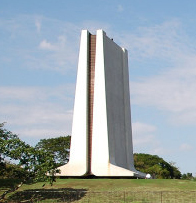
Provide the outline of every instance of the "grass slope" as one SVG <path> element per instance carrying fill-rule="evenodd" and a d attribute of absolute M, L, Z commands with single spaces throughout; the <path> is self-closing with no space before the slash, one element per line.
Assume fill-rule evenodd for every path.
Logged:
<path fill-rule="evenodd" d="M 57 183 L 56 181 L 53 186 L 51 186 L 47 183 L 44 188 L 45 189 L 56 189 L 63 188 L 84 189 L 90 191 L 142 191 L 176 191 L 180 191 L 184 190 L 189 191 L 196 191 L 196 181 L 185 180 L 165 179 L 57 179 Z M 23 185 L 20 190 L 33 189 L 43 189 L 43 183 L 37 183 L 35 184 L 27 185 Z"/>
<path fill-rule="evenodd" d="M 186 198 L 190 200 L 191 199 L 195 199 L 191 202 L 196 202 L 196 181 L 181 180 L 161 179 L 150 180 L 144 179 L 57 179 L 57 181 L 52 187 L 48 183 L 43 187 L 43 183 L 29 184 L 30 185 L 25 184 L 15 193 L 8 197 L 10 201 L 16 200 L 25 201 L 30 199 L 35 201 L 40 200 L 43 202 L 47 202 L 68 201 L 68 197 L 70 202 L 104 202 L 108 199 L 114 202 L 149 202 L 159 202 L 161 197 L 163 199 L 169 198 L 169 200 L 175 199 L 184 202 Z M 1 179 L 0 182 L 0 190 L 10 187 L 9 186 L 2 185 Z M 70 191 L 77 195 L 73 196 L 66 196 Z"/>

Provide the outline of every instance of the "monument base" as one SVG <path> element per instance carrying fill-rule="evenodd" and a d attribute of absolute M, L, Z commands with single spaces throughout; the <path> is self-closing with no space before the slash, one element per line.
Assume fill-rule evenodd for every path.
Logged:
<path fill-rule="evenodd" d="M 60 173 L 57 173 L 56 176 L 60 176 L 75 177 L 80 177 L 93 176 L 103 178 L 109 177 L 108 178 L 114 177 L 131 178 L 145 178 L 146 176 L 146 174 L 138 171 L 136 169 L 130 170 L 117 166 L 114 165 L 110 163 L 109 162 L 107 167 L 100 166 L 102 167 L 97 167 L 96 174 L 90 174 L 81 166 L 83 165 L 68 163 L 58 168 L 60 171 Z"/>

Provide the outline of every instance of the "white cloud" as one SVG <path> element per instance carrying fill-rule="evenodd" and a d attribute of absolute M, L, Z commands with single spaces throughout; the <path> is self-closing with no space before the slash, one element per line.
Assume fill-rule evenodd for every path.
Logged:
<path fill-rule="evenodd" d="M 168 155 L 170 155 L 172 153 L 172 149 L 171 148 L 163 147 L 159 144 L 159 146 L 154 146 L 154 148 L 152 148 L 149 152 L 149 154 L 152 154 L 161 156 L 165 155 L 163 156 Z"/>
<path fill-rule="evenodd" d="M 72 23 L 44 17 L 45 16 L 31 15 L 21 15 L 9 20 L 0 19 L 0 27 L 6 34 L 7 37 L 2 42 L 1 46 L 5 48 L 5 50 L 0 56 L 0 60 L 5 62 L 6 66 L 11 61 L 18 61 L 17 65 L 22 69 L 36 69 L 57 71 L 65 74 L 69 71 L 75 71 L 77 68 L 79 50 L 80 34 L 82 29 L 87 29 L 94 33 L 98 29 L 103 29 L 108 32 L 110 31 L 110 27 L 107 23 L 103 22 L 93 21 L 83 21 L 79 23 Z M 34 24 L 34 27 L 30 26 Z M 11 46 L 7 45 L 11 44 Z"/>
<path fill-rule="evenodd" d="M 172 150 L 171 148 L 162 144 L 159 135 L 158 137 L 157 127 L 153 125 L 145 123 L 136 122 L 132 124 L 133 128 L 132 130 L 133 132 L 133 148 L 134 153 L 144 153 L 156 155 L 161 156 L 165 156 L 170 154 Z"/>
<path fill-rule="evenodd" d="M 79 32 L 80 34 L 81 30 L 86 30 L 84 29 L 90 30 L 88 31 L 92 34 L 96 34 L 96 30 L 102 29 L 103 30 L 108 33 L 106 34 L 111 37 L 110 33 L 111 31 L 111 25 L 107 24 L 108 23 L 103 22 L 88 20 L 86 21 L 85 21 L 81 23 Z"/>
<path fill-rule="evenodd" d="M 122 12 L 124 9 L 122 5 L 118 5 L 117 7 L 117 11 L 120 12 Z"/>
<path fill-rule="evenodd" d="M 144 106 L 153 106 L 162 111 L 167 111 L 171 116 L 170 118 L 174 123 L 195 124 L 196 120 L 196 95 L 194 94 L 196 87 L 194 80 L 195 76 L 191 70 L 189 74 L 189 68 L 183 68 L 186 69 L 186 75 L 184 76 L 180 74 L 180 69 L 181 68 L 169 71 L 165 74 L 162 74 L 157 76 L 153 76 L 148 78 L 144 78 L 138 82 L 131 82 L 132 103 Z"/>
<path fill-rule="evenodd" d="M 144 123 L 136 122 L 132 124 L 133 140 L 134 151 L 137 152 L 144 152 L 144 151 L 148 153 L 151 151 L 154 146 L 158 146 L 159 144 L 159 142 L 157 138 L 156 137 L 156 127 L 152 125 Z"/>
<path fill-rule="evenodd" d="M 59 38 L 58 39 L 56 43 L 53 43 L 49 42 L 46 40 L 45 39 L 40 42 L 39 47 L 40 49 L 52 51 L 62 51 L 68 49 L 67 44 L 68 44 L 66 38 L 66 36 L 62 35 L 57 37 Z"/>
<path fill-rule="evenodd" d="M 40 17 L 37 17 L 35 20 L 35 25 L 38 33 L 40 33 L 41 29 L 41 21 Z"/>
<path fill-rule="evenodd" d="M 56 50 L 56 47 L 49 42 L 46 41 L 48 40 L 44 40 L 40 42 L 39 47 L 40 48 L 46 50 L 48 50 L 53 51 L 51 50 Z"/>
<path fill-rule="evenodd" d="M 132 124 L 133 140 L 133 148 L 134 153 L 144 153 L 157 155 L 161 156 L 170 154 L 172 150 L 171 148 L 167 146 L 163 146 L 163 143 L 162 145 L 159 135 L 158 137 L 157 127 L 154 125 L 149 124 L 145 123 L 135 122 Z"/>
<path fill-rule="evenodd" d="M 192 150 L 192 146 L 190 144 L 184 143 L 180 146 L 180 150 L 183 151 L 188 151 Z"/>
<path fill-rule="evenodd" d="M 181 112 L 192 109 L 196 109 L 196 97 L 193 93 L 196 86 L 194 82 L 193 83 L 193 78 L 191 74 L 188 78 L 183 78 L 179 75 L 177 71 L 176 70 L 176 74 L 173 70 L 172 72 L 168 73 L 164 75 L 164 74 L 158 76 L 154 76 L 149 78 L 145 78 L 139 82 L 131 82 L 131 88 L 133 96 L 133 102 L 140 104 L 142 103 L 148 105 L 153 105 L 161 109 L 166 110 L 173 112 Z"/>
<path fill-rule="evenodd" d="M 49 136 L 56 136 L 64 134 L 70 134 L 71 132 L 72 115 L 73 103 L 73 99 L 74 89 L 72 85 L 68 85 L 49 88 L 51 87 L 0 87 L 0 103 L 1 101 L 0 110 L 1 114 L 0 119 L 3 122 L 7 122 L 7 126 L 11 126 L 10 130 L 15 129 L 14 132 L 20 134 L 20 137 L 34 137 L 41 138 Z"/>
<path fill-rule="evenodd" d="M 150 72 L 150 76 L 143 76 L 142 69 L 140 72 L 141 74 L 139 78 L 135 78 L 133 82 L 132 80 L 130 86 L 132 100 L 132 104 L 134 104 L 145 107 L 154 107 L 162 111 L 167 112 L 168 118 L 172 123 L 179 124 L 196 124 L 196 96 L 195 92 L 196 86 L 195 80 L 196 72 L 196 52 L 193 46 L 194 42 L 190 40 L 184 31 L 181 23 L 177 20 L 173 20 L 151 27 L 141 27 L 136 30 L 135 33 L 124 33 L 118 36 L 118 38 L 122 45 L 128 49 L 130 54 L 130 60 L 131 64 L 139 60 L 144 66 L 153 62 L 152 69 L 148 66 L 143 69 L 146 73 Z M 139 70 L 142 67 L 133 67 Z"/>
<path fill-rule="evenodd" d="M 138 122 L 136 122 L 132 124 L 133 132 L 133 133 L 137 133 L 141 134 L 144 133 L 148 133 L 155 132 L 156 131 L 156 127 L 152 125 L 147 124 Z"/>
<path fill-rule="evenodd" d="M 46 139 L 51 138 L 57 137 L 71 135 L 65 131 L 64 130 L 63 128 L 58 129 L 44 128 L 39 128 L 41 129 L 35 128 L 25 128 L 27 129 L 23 128 L 25 129 L 20 130 L 18 133 L 23 136 L 20 137 L 24 137 L 23 138 L 27 136 L 30 138 L 37 138 L 41 139 L 48 138 Z"/>
<path fill-rule="evenodd" d="M 75 24 L 38 16 L 23 15 L 17 17 L 10 20 L 4 20 L 0 21 L 0 28 L 3 30 L 7 37 L 1 42 L 1 46 L 5 47 L 5 51 L 1 54 L 0 59 L 2 61 L 4 61 L 5 67 L 8 63 L 10 66 L 10 61 L 18 61 L 17 65 L 22 69 L 40 69 L 58 71 L 62 73 L 72 70 L 72 71 L 76 70 L 77 66 L 77 59 L 79 47 L 80 25 L 75 25 Z M 36 30 L 31 26 L 32 24 L 36 26 Z"/>
<path fill-rule="evenodd" d="M 179 57 L 178 56 L 182 54 L 182 50 L 178 47 L 183 48 L 183 52 L 186 53 L 187 47 L 184 43 L 184 41 L 186 36 L 182 36 L 181 33 L 182 32 L 181 25 L 180 21 L 176 20 L 172 20 L 172 21 L 165 22 L 159 25 L 156 25 L 152 27 L 138 27 L 138 29 L 133 32 L 129 33 L 128 32 L 124 33 L 118 34 L 118 39 L 122 45 L 124 47 L 128 49 L 130 53 L 130 55 L 132 59 L 143 60 L 143 58 L 149 58 L 153 59 L 158 58 L 163 58 L 169 60 L 175 60 Z"/>

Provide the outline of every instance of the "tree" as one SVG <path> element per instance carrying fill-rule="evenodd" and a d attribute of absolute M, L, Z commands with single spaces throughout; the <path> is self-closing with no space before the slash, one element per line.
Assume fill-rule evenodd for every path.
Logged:
<path fill-rule="evenodd" d="M 5 179 L 21 179 L 19 180 L 23 179 L 24 176 L 27 176 L 28 171 L 27 171 L 23 168 L 16 164 L 6 161 L 5 161 L 1 164 L 3 164 L 3 167 L 0 167 L 0 178 Z"/>
<path fill-rule="evenodd" d="M 20 140 L 18 136 L 7 130 L 3 128 L 5 123 L 1 123 L 0 126 L 0 162 L 2 167 L 6 167 L 6 163 L 4 159 L 6 157 L 7 157 L 13 160 L 17 160 L 19 162 L 18 165 L 21 169 L 22 167 L 26 173 L 23 173 L 22 177 L 21 178 L 21 184 L 14 188 L 5 192 L 1 195 L 0 200 L 4 198 L 7 193 L 14 191 L 20 187 L 25 182 L 29 181 L 34 182 L 34 181 L 45 180 L 43 181 L 49 180 L 51 184 L 52 184 L 55 179 L 55 173 L 58 172 L 57 167 L 58 166 L 53 155 L 51 155 L 51 153 L 46 151 L 42 149 L 35 148 L 25 143 L 24 141 Z"/>
<path fill-rule="evenodd" d="M 182 177 L 182 179 L 191 180 L 195 178 L 193 176 L 192 173 L 186 173 L 188 174 L 183 174 Z"/>
<path fill-rule="evenodd" d="M 158 178 L 175 178 L 179 179 L 181 177 L 181 173 L 178 169 L 177 167 L 168 163 L 158 156 L 157 155 L 143 154 L 136 154 L 138 153 L 134 154 L 134 158 L 135 168 L 139 171 L 146 173 L 149 173 L 156 176 Z"/>
<path fill-rule="evenodd" d="M 47 151 L 45 152 L 51 153 L 54 157 L 59 166 L 62 165 L 66 164 L 69 160 L 70 144 L 70 142 L 71 136 L 64 136 L 66 137 L 61 137 L 46 139 L 42 139 L 37 143 L 36 148 L 42 150 Z"/>

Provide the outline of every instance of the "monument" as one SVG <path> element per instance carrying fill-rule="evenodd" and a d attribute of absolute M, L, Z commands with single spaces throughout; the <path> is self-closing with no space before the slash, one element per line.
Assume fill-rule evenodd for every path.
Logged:
<path fill-rule="evenodd" d="M 86 30 L 82 30 L 81 37 L 79 57 L 76 88 L 71 140 L 70 159 L 68 163 L 60 167 L 61 173 L 56 175 L 65 176 L 88 176 L 92 175 L 102 177 L 145 177 L 145 174 L 137 171 L 134 167 L 133 152 L 131 121 L 130 102 L 129 85 L 128 60 L 127 50 L 117 45 L 112 39 L 108 38 L 103 30 L 97 30 L 96 35 L 93 35 Z"/>

